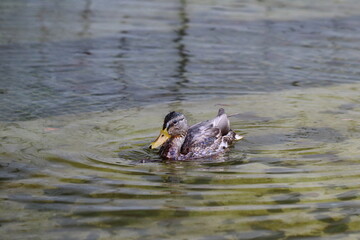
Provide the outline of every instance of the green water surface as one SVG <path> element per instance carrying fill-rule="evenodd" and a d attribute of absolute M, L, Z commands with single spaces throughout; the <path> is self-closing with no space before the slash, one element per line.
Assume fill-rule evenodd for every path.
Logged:
<path fill-rule="evenodd" d="M 333 87 L 308 89 L 304 91 L 284 91 L 271 94 L 253 95 L 194 102 L 177 102 L 103 113 L 78 114 L 23 122 L 1 123 L 1 192 L 0 197 L 1 221 L 0 234 L 7 239 L 256 239 L 290 239 L 307 237 L 333 239 L 356 239 L 360 234 L 359 199 L 359 128 L 358 119 L 360 107 L 359 83 Z M 182 111 L 192 123 L 212 117 L 221 105 L 231 116 L 232 128 L 246 138 L 233 146 L 224 156 L 214 159 L 180 162 L 162 162 L 155 152 L 147 149 L 162 123 L 164 114 L 171 110 Z"/>

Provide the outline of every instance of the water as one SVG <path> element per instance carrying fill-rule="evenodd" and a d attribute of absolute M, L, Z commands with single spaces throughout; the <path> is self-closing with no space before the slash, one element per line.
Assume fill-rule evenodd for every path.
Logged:
<path fill-rule="evenodd" d="M 311 1 L 206 1 L 133 1 L 108 1 L 106 5 L 101 1 L 40 1 L 32 2 L 3 0 L 0 6 L 1 55 L 0 60 L 0 108 L 2 121 L 24 120 L 79 112 L 111 110 L 145 105 L 151 103 L 195 100 L 232 95 L 259 93 L 288 89 L 321 86 L 332 84 L 357 82 L 360 74 L 358 66 L 359 58 L 359 6 L 356 1 L 321 1 L 316 4 Z"/>
<path fill-rule="evenodd" d="M 306 91 L 286 91 L 263 95 L 249 95 L 209 101 L 187 102 L 178 102 L 171 105 L 162 104 L 104 113 L 81 114 L 15 123 L 5 123 L 1 124 L 2 184 L 1 198 L 2 232 L 19 239 L 27 237 L 61 239 L 75 238 L 80 239 L 144 239 L 175 238 L 180 239 L 227 238 L 254 239 L 258 237 L 279 238 L 306 237 L 322 237 L 338 239 L 347 236 L 357 236 L 359 229 L 358 171 L 360 167 L 358 150 L 360 133 L 357 121 L 360 106 L 358 94 L 360 86 L 352 84 L 326 88 L 313 88 Z M 233 129 L 245 136 L 245 140 L 239 142 L 222 158 L 183 162 L 161 162 L 155 152 L 148 150 L 147 146 L 156 135 L 162 119 L 161 114 L 172 109 L 184 111 L 192 123 L 213 116 L 217 105 L 226 106 L 228 113 L 240 113 L 231 117 Z"/>
<path fill-rule="evenodd" d="M 106 5 L 101 1 L 4 1 L 0 2 L 0 160 L 0 234 L 3 239 L 170 239 L 356 239 L 360 236 L 359 197 L 359 128 L 358 119 L 360 107 L 359 58 L 359 5 L 354 1 L 209 1 L 108 1 Z M 221 157 L 182 162 L 164 162 L 146 146 L 157 136 L 165 114 L 172 110 L 184 112 L 190 123 L 212 118 L 220 107 L 224 107 L 231 116 L 232 129 L 245 137 Z"/>

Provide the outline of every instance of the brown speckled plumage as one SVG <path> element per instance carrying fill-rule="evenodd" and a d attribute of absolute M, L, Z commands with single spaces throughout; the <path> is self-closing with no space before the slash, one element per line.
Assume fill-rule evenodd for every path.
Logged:
<path fill-rule="evenodd" d="M 169 133 L 170 137 L 167 141 L 163 143 L 160 152 L 160 156 L 165 159 L 182 160 L 200 158 L 218 154 L 231 145 L 234 140 L 238 140 L 242 138 L 230 129 L 230 123 L 224 109 L 220 108 L 217 115 L 214 119 L 201 122 L 190 127 L 188 127 L 187 122 L 183 114 L 175 112 L 169 113 L 165 118 L 163 126 L 163 130 L 165 130 Z"/>

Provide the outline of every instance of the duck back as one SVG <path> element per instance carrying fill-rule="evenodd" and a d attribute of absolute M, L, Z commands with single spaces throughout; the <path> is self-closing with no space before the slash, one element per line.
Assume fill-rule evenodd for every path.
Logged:
<path fill-rule="evenodd" d="M 214 119 L 201 122 L 194 125 L 189 128 L 188 132 L 183 144 L 181 151 L 182 154 L 186 154 L 193 151 L 195 152 L 200 150 L 204 151 L 213 150 L 217 149 L 221 142 L 222 136 L 226 135 L 230 130 L 230 123 L 228 118 L 225 113 L 224 109 L 220 108 L 217 115 Z"/>

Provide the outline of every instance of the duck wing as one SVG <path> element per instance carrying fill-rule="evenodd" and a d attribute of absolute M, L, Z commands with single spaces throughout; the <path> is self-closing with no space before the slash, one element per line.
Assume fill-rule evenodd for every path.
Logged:
<path fill-rule="evenodd" d="M 221 141 L 221 137 L 227 134 L 230 130 L 230 123 L 225 113 L 224 109 L 220 108 L 217 116 L 213 119 L 198 123 L 190 127 L 188 131 L 187 135 L 182 146 L 181 153 L 186 154 L 191 151 L 196 151 L 200 149 L 205 149 L 211 147 L 216 147 Z"/>

